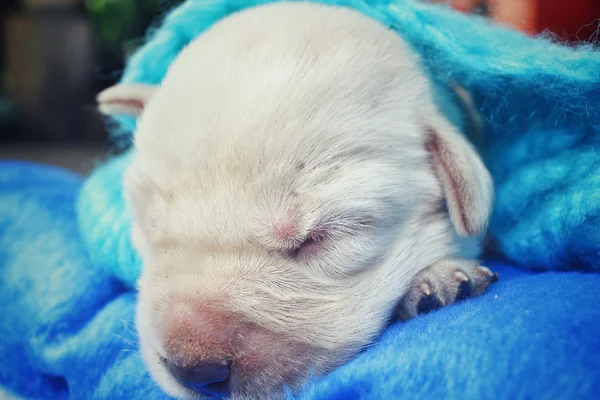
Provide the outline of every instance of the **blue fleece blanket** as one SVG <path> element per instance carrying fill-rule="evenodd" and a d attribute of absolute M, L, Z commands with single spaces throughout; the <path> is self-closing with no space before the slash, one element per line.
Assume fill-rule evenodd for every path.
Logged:
<path fill-rule="evenodd" d="M 501 251 L 522 268 L 545 270 L 600 270 L 600 152 L 600 53 L 591 46 L 571 49 L 490 25 L 482 20 L 462 16 L 442 7 L 433 7 L 409 0 L 323 0 L 356 8 L 403 34 L 424 57 L 425 66 L 442 79 L 452 78 L 472 92 L 488 126 L 482 142 L 485 158 L 495 180 L 498 199 L 491 229 Z M 132 290 L 141 265 L 129 241 L 129 215 L 121 195 L 121 176 L 128 159 L 128 154 L 105 163 L 88 180 L 50 167 L 13 163 L 0 164 L 0 393 L 39 399 L 161 399 L 166 398 L 150 379 L 138 355 L 134 327 L 135 294 Z M 298 397 L 304 399 L 390 399 L 394 398 L 509 399 L 600 399 L 600 275 L 571 272 L 533 274 L 497 261 L 492 265 L 502 276 L 486 295 L 390 328 L 372 348 L 328 376 L 313 381 Z M 171 12 L 129 62 L 122 81 L 158 83 L 181 48 L 217 20 L 233 12 L 269 0 L 188 0 Z M 135 121 L 120 118 L 115 131 L 125 144 L 130 143 Z"/>
<path fill-rule="evenodd" d="M 376 344 L 356 359 L 327 376 L 313 381 L 297 398 L 302 399 L 564 399 L 595 400 L 600 398 L 600 275 L 577 273 L 544 273 L 535 275 L 498 262 L 490 262 L 491 267 L 500 272 L 501 280 L 492 286 L 486 295 L 391 327 Z M 71 173 L 50 167 L 0 161 L 0 363 L 0 395 L 8 393 L 30 399 L 167 399 L 150 379 L 138 353 L 134 328 L 135 295 L 102 269 L 93 267 L 78 233 L 74 204 L 83 179 Z"/>

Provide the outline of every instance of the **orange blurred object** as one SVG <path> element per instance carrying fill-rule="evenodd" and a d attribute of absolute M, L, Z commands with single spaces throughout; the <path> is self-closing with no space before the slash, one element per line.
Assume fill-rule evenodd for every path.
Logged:
<path fill-rule="evenodd" d="M 559 39 L 571 41 L 579 41 L 596 40 L 599 29 L 600 11 L 600 0 L 450 0 L 450 4 L 456 9 L 465 12 L 471 12 L 481 5 L 485 5 L 489 11 L 489 17 L 503 24 L 524 32 L 530 34 L 540 33 L 546 31 L 554 33 Z M 438 3 L 447 3 L 447 0 L 433 0 Z"/>

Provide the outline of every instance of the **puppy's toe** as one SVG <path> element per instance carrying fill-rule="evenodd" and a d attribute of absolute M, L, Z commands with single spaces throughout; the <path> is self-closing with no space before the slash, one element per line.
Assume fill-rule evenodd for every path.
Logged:
<path fill-rule="evenodd" d="M 480 266 L 473 262 L 464 260 L 447 260 L 435 264 L 419 273 L 411 285 L 410 289 L 401 300 L 398 307 L 398 315 L 401 320 L 407 320 L 419 314 L 424 314 L 456 302 L 485 293 L 488 285 L 498 280 L 498 276 L 487 268 Z"/>
<path fill-rule="evenodd" d="M 486 267 L 482 266 L 477 266 L 474 270 L 473 274 L 475 290 L 476 294 L 481 294 L 485 292 L 489 284 L 497 282 L 499 278 L 498 274 L 493 272 Z"/>

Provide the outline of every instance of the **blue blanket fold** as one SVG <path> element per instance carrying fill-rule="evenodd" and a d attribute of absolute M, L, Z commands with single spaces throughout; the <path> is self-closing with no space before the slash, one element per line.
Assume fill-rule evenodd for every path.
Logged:
<path fill-rule="evenodd" d="M 44 166 L 5 162 L 0 162 L 0 335 L 0 391 L 32 399 L 168 399 L 149 377 L 138 353 L 134 328 L 135 294 L 101 269 L 91 265 L 77 230 L 75 202 L 83 180 L 72 173 Z M 485 295 L 390 328 L 375 345 L 351 362 L 323 378 L 314 380 L 296 397 L 300 399 L 406 399 L 429 398 L 462 399 L 597 399 L 600 395 L 600 308 L 600 274 L 546 273 L 535 275 L 498 262 L 489 265 L 500 272 L 501 280 Z"/>

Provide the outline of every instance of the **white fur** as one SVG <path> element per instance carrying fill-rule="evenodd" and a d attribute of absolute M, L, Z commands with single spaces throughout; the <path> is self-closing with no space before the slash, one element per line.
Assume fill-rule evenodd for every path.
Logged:
<path fill-rule="evenodd" d="M 491 202 L 489 175 L 471 148 L 435 108 L 431 88 L 415 54 L 398 35 L 354 11 L 317 5 L 280 3 L 252 9 L 224 19 L 184 49 L 157 90 L 147 99 L 135 137 L 135 158 L 126 175 L 126 195 L 134 213 L 133 238 L 144 262 L 137 321 L 142 353 L 152 375 L 169 394 L 182 398 L 198 398 L 169 375 L 157 356 L 169 357 L 165 349 L 165 327 L 181 298 L 215 305 L 277 335 L 270 348 L 273 367 L 260 372 L 248 370 L 244 387 L 232 395 L 236 398 L 273 398 L 281 395 L 282 383 L 297 389 L 308 370 L 319 372 L 334 368 L 369 344 L 381 333 L 418 272 L 445 258 L 475 258 L 479 251 L 479 235 L 485 227 Z M 454 227 L 443 204 L 445 191 L 427 144 L 428 127 L 443 139 L 450 154 L 459 154 L 459 172 L 465 172 L 470 192 L 465 199 L 448 198 L 450 212 L 462 200 L 477 233 Z M 305 344 L 311 357 L 300 361 L 293 378 L 279 376 L 277 363 L 291 361 L 292 355 L 279 341 Z M 288 255 L 316 225 L 327 232 L 318 252 L 298 259 Z M 273 227 L 292 227 L 290 237 L 274 235 Z"/>

